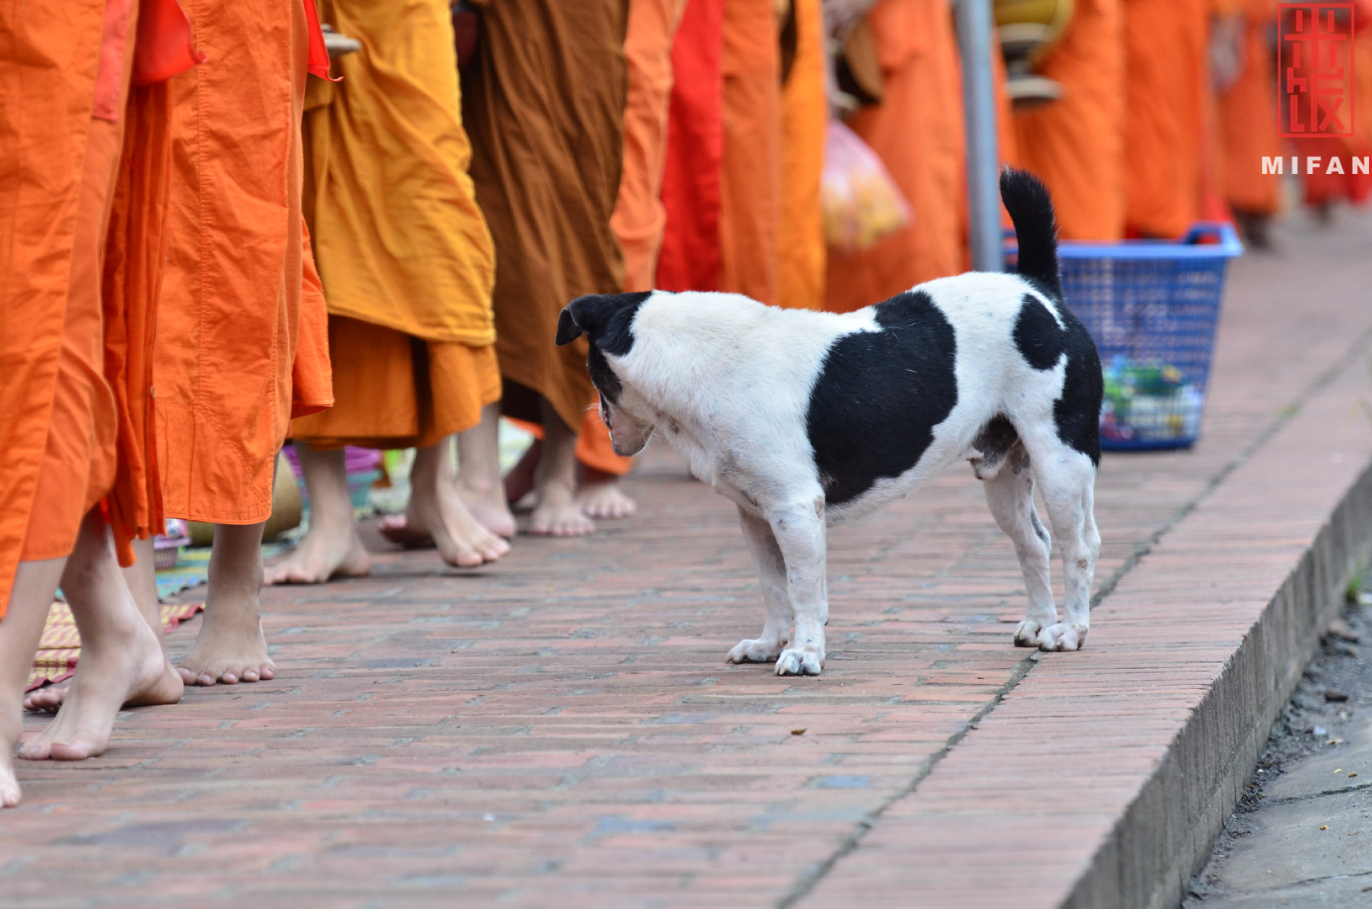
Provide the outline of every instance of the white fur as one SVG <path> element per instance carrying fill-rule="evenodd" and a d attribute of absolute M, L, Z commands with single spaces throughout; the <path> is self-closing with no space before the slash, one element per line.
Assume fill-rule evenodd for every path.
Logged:
<path fill-rule="evenodd" d="M 1025 293 L 1034 293 L 1062 324 L 1053 303 L 1022 278 L 1006 274 L 972 273 L 920 285 L 952 325 L 956 340 L 957 402 L 916 464 L 900 477 L 882 480 L 863 495 L 838 507 L 827 507 L 805 423 L 811 394 L 833 340 L 848 333 L 879 330 L 872 307 L 845 315 L 777 309 L 734 294 L 656 293 L 641 304 L 632 324 L 634 343 L 627 355 L 606 357 L 623 386 L 617 405 L 602 400 L 602 411 L 619 454 L 635 454 L 657 430 L 689 461 L 691 473 L 737 503 L 745 538 L 759 568 L 767 616 L 761 636 L 740 642 L 727 656 L 731 662 L 775 660 L 777 674 L 818 674 L 825 660 L 824 626 L 829 615 L 825 577 L 825 526 L 857 518 L 905 495 L 958 460 L 971 460 L 984 480 L 988 504 L 999 525 L 1011 537 L 1024 572 L 1030 608 L 1015 634 L 1015 643 L 1050 650 L 1079 649 L 1089 626 L 1089 597 L 1099 542 L 1091 508 L 1095 470 L 1090 458 L 1058 439 L 1053 404 L 1062 394 L 1067 357 L 1050 370 L 1034 370 L 1019 353 L 1011 333 Z M 1041 483 L 1049 521 L 1060 543 L 1067 583 L 1066 620 L 1060 624 L 1049 580 L 1049 539 L 1034 509 L 1034 478 Z M 973 441 L 996 414 L 1008 416 L 1022 440 L 1001 463 L 982 465 Z"/>

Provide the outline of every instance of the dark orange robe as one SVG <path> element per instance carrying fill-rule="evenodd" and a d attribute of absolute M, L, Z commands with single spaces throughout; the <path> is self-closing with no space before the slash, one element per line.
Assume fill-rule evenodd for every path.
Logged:
<path fill-rule="evenodd" d="M 948 0 L 882 0 L 868 14 L 885 80 L 885 99 L 878 105 L 862 109 L 849 121 L 855 132 L 879 155 L 914 211 L 911 224 L 864 251 L 852 253 L 829 252 L 825 309 L 844 313 L 876 303 L 923 281 L 964 271 L 967 267 L 966 234 L 965 138 L 960 66 Z"/>
<path fill-rule="evenodd" d="M 824 24 L 819 0 L 794 0 L 796 54 L 782 91 L 782 138 L 780 223 L 778 233 L 778 306 L 814 310 L 822 308 L 825 289 L 826 250 L 820 201 L 820 190 L 828 117 L 824 44 Z"/>
<path fill-rule="evenodd" d="M 610 225 L 623 167 L 623 121 L 627 88 L 624 46 L 627 27 L 626 0 L 584 0 L 575 4 L 549 0 L 496 0 L 483 3 L 481 51 L 463 75 L 462 122 L 472 141 L 471 175 L 497 251 L 493 307 L 506 414 L 533 420 L 542 419 L 538 398 L 546 400 L 569 428 L 578 428 L 595 393 L 585 368 L 588 349 L 585 338 L 561 348 L 552 343 L 561 309 L 578 295 L 621 291 L 624 279 L 623 257 Z"/>
<path fill-rule="evenodd" d="M 0 268 L 8 277 L 0 291 L 0 444 L 6 453 L 6 470 L 0 473 L 0 618 L 6 609 L 18 561 L 59 558 L 71 553 L 83 515 L 107 496 L 122 561 L 131 565 L 130 537 L 147 532 L 158 505 L 145 473 L 151 323 L 157 298 L 162 203 L 167 185 L 165 148 L 166 94 L 158 79 L 194 63 L 184 15 L 166 0 L 148 0 L 149 15 L 141 22 L 136 2 L 79 2 L 0 9 L 0 150 Z"/>
<path fill-rule="evenodd" d="M 1125 143 L 1125 230 L 1139 236 L 1169 238 L 1180 236 L 1201 215 L 1204 120 L 1203 95 L 1209 91 L 1206 54 L 1209 31 L 1210 0 L 1125 0 L 1126 98 Z"/>
<path fill-rule="evenodd" d="M 721 177 L 720 240 L 720 291 L 741 293 L 765 303 L 776 304 L 779 295 L 778 236 L 781 211 L 782 117 L 779 31 L 774 0 L 728 0 L 724 5 L 722 38 L 723 108 L 723 151 Z"/>
<path fill-rule="evenodd" d="M 1124 171 L 1125 70 L 1123 0 L 1076 0 L 1073 16 L 1065 32 L 1037 70 L 1060 84 L 1064 90 L 1063 98 L 1014 114 L 1021 166 L 1037 174 L 1050 189 L 1063 240 L 1119 240 L 1124 236 L 1125 206 Z"/>
<path fill-rule="evenodd" d="M 617 199 L 610 223 L 623 253 L 625 272 L 624 291 L 652 290 L 666 223 L 666 212 L 661 196 L 667 148 L 668 111 L 674 81 L 671 56 L 674 36 L 687 5 L 686 0 L 630 0 L 625 52 L 628 77 L 627 97 L 624 115 L 624 159 Z M 579 429 L 576 452 L 579 462 L 604 472 L 620 475 L 628 472 L 634 461 L 614 453 L 609 435 L 596 408 L 586 412 Z"/>
<path fill-rule="evenodd" d="M 180 182 L 170 198 L 168 256 L 158 321 L 155 371 L 158 463 L 167 516 L 228 525 L 259 523 L 270 515 L 274 463 L 291 418 L 329 406 L 332 400 L 325 338 L 327 313 L 305 242 L 301 203 L 302 158 L 300 128 L 304 86 L 311 60 L 307 0 L 214 0 L 195 4 L 189 12 L 207 63 L 169 81 L 176 110 L 171 157 Z"/>

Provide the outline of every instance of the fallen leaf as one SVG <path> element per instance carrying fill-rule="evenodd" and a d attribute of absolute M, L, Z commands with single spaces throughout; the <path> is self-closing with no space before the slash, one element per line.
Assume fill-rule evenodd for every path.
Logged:
<path fill-rule="evenodd" d="M 1323 831 L 1323 830 L 1327 830 L 1330 828 L 1326 825 L 1322 825 L 1319 829 Z"/>
<path fill-rule="evenodd" d="M 792 729 L 791 734 L 795 736 L 803 735 L 807 731 L 804 727 L 799 729 Z"/>

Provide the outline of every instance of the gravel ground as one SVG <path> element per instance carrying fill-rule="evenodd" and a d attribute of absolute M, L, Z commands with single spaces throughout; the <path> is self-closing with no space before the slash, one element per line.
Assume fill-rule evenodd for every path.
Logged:
<path fill-rule="evenodd" d="M 1372 592 L 1351 596 L 1341 621 L 1332 628 L 1272 730 L 1268 745 L 1246 787 L 1242 801 L 1216 840 L 1210 861 L 1191 883 L 1182 909 L 1255 909 L 1285 906 L 1372 907 L 1372 792 Z"/>

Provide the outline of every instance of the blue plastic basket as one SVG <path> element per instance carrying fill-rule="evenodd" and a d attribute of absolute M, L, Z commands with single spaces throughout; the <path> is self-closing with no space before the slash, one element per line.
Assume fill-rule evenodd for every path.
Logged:
<path fill-rule="evenodd" d="M 1106 397 L 1101 416 L 1101 448 L 1118 451 L 1188 448 L 1198 437 L 1226 269 L 1229 260 L 1242 254 L 1243 247 L 1230 224 L 1205 222 L 1194 225 L 1180 241 L 1127 241 L 1116 244 L 1065 242 L 1058 247 L 1066 303 L 1084 324 L 1098 347 L 1106 382 Z"/>

